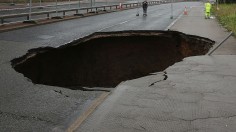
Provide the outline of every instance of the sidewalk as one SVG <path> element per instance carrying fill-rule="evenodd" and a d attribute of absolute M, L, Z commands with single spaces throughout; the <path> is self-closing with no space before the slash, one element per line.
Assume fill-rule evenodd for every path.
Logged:
<path fill-rule="evenodd" d="M 204 17 L 203 6 L 201 7 L 193 7 L 188 11 L 189 15 L 183 15 L 183 17 L 177 21 L 171 29 L 171 30 L 175 30 L 189 34 L 196 35 L 212 39 L 212 40 L 216 41 L 216 44 L 220 43 L 220 42 L 226 38 L 229 33 L 229 32 L 216 22 L 218 20 L 213 19 L 209 19 L 205 20 Z M 218 55 L 236 55 L 236 40 L 234 37 L 230 37 L 223 45 L 219 47 L 220 48 L 213 53 L 213 54 Z"/>
<path fill-rule="evenodd" d="M 113 92 L 81 126 L 76 131 L 91 132 L 107 132 L 111 131 L 116 132 L 144 131 L 159 132 L 193 132 L 197 131 L 216 132 L 231 132 L 236 130 L 236 91 L 235 87 L 236 83 L 236 55 L 236 39 L 231 37 L 211 56 L 198 56 L 185 58 L 182 62 L 177 63 L 167 68 L 165 72 L 161 72 L 148 76 L 124 82 L 119 85 Z M 191 34 L 210 38 L 218 43 L 224 39 L 229 33 L 219 25 L 215 19 L 205 20 L 203 14 L 203 7 L 192 7 L 189 11 L 187 16 L 182 16 L 171 28 L 171 30 L 176 30 Z M 150 86 L 153 82 L 155 85 Z"/>

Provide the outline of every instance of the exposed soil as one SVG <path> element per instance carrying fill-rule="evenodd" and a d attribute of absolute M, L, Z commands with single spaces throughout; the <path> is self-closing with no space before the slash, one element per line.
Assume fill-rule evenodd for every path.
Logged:
<path fill-rule="evenodd" d="M 33 83 L 64 87 L 70 88 L 79 86 L 92 87 L 114 87 L 122 81 L 141 77 L 149 74 L 153 72 L 163 71 L 163 70 L 186 57 L 190 56 L 203 55 L 207 53 L 214 43 L 212 40 L 196 36 L 188 35 L 179 32 L 171 31 L 123 31 L 119 32 L 110 32 L 96 33 L 81 39 L 72 42 L 58 48 L 50 48 L 52 47 L 34 49 L 30 50 L 27 54 L 19 58 L 12 60 L 12 65 L 15 70 L 23 74 L 28 78 L 32 80 Z"/>

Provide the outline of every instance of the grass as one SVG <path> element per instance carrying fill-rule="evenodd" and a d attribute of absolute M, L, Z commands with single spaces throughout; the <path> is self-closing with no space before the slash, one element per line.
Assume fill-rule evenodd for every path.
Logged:
<path fill-rule="evenodd" d="M 216 7 L 213 7 L 213 11 L 220 23 L 227 29 L 234 32 L 235 35 L 236 33 L 236 4 L 219 4 L 219 10 L 216 9 Z"/>

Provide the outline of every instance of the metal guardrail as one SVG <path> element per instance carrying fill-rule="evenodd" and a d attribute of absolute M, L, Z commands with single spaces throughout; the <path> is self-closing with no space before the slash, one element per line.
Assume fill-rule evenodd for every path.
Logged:
<path fill-rule="evenodd" d="M 77 14 L 81 11 L 83 10 L 87 12 L 87 13 L 92 12 L 98 13 L 99 9 L 104 11 L 108 9 L 110 10 L 114 9 L 117 10 L 123 8 L 121 9 L 130 8 L 139 7 L 143 4 L 139 2 L 137 3 L 121 3 L 121 8 L 119 4 L 113 5 L 108 5 L 92 7 L 76 8 L 71 9 L 59 10 L 46 11 L 38 12 L 26 13 L 17 14 L 5 15 L 0 16 L 0 25 L 6 24 L 8 23 L 4 21 L 5 19 L 14 18 L 26 17 L 26 19 L 22 21 L 25 21 L 30 20 L 30 14 L 32 16 L 42 15 L 46 15 L 47 16 L 46 19 L 48 19 L 52 18 L 51 14 L 59 13 L 63 13 L 62 17 L 64 17 L 66 16 L 66 12 L 70 12 L 74 11 L 76 15 Z M 148 4 L 151 5 L 156 5 L 164 3 L 169 3 L 173 1 L 171 0 L 166 0 L 164 1 L 149 1 Z M 35 20 L 36 19 L 31 19 L 31 20 Z"/>

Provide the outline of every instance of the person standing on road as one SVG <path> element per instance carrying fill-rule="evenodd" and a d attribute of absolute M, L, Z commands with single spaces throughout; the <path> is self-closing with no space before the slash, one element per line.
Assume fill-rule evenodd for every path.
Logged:
<path fill-rule="evenodd" d="M 148 4 L 147 0 L 144 0 L 142 4 L 143 10 L 143 16 L 147 16 L 147 10 Z"/>
<path fill-rule="evenodd" d="M 209 19 L 210 18 L 211 10 L 211 5 L 210 0 L 208 0 L 205 4 L 205 19 Z"/>

